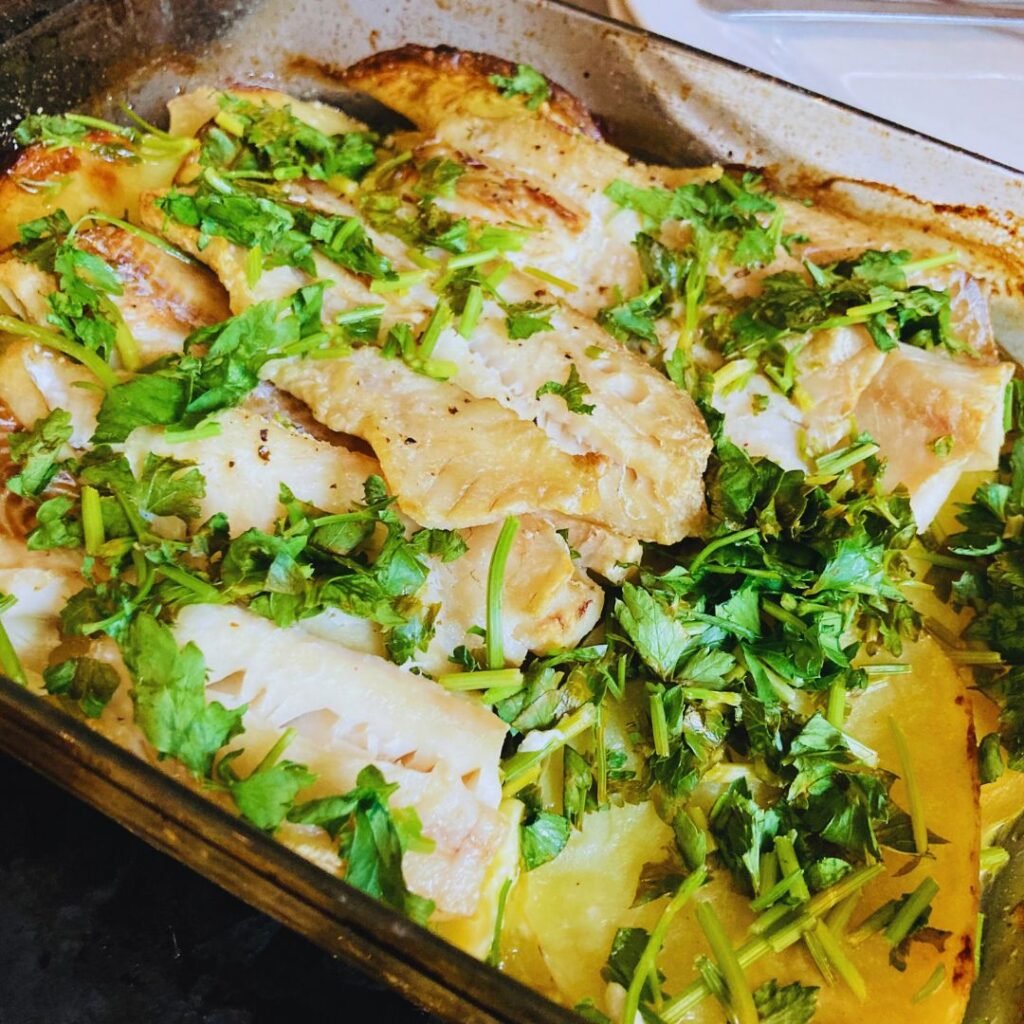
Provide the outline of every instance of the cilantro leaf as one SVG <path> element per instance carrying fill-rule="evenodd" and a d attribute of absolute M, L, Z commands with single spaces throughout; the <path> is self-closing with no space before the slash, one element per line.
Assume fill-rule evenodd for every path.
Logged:
<path fill-rule="evenodd" d="M 120 443 L 137 427 L 157 425 L 191 427 L 213 412 L 239 404 L 259 382 L 259 371 L 266 362 L 284 354 L 299 353 L 318 342 L 321 337 L 320 306 L 324 284 L 319 283 L 302 288 L 286 299 L 257 303 L 235 317 L 214 326 L 201 328 L 185 340 L 185 354 L 170 359 L 108 390 L 99 411 L 94 443 Z M 202 356 L 193 355 L 193 350 L 203 350 Z"/>
<path fill-rule="evenodd" d="M 277 759 L 291 738 L 292 733 L 286 732 L 263 760 L 246 776 L 240 778 L 234 770 L 233 761 L 243 753 L 239 750 L 230 751 L 218 762 L 215 773 L 218 783 L 230 793 L 240 813 L 259 828 L 269 832 L 275 831 L 293 808 L 297 794 L 314 783 L 317 778 L 305 765 Z"/>
<path fill-rule="evenodd" d="M 550 85 L 545 77 L 532 66 L 525 64 L 518 64 L 513 75 L 501 75 L 497 74 L 489 76 L 489 81 L 497 87 L 505 97 L 523 96 L 528 110 L 537 110 L 551 95 Z"/>
<path fill-rule="evenodd" d="M 633 584 L 626 583 L 623 587 L 621 600 L 616 602 L 614 614 L 648 666 L 664 679 L 672 678 L 680 660 L 693 647 L 693 638 L 684 625 L 650 592 Z"/>
<path fill-rule="evenodd" d="M 511 340 L 527 339 L 537 333 L 553 330 L 550 315 L 555 306 L 534 301 L 502 304 L 506 315 L 506 328 L 508 336 Z"/>
<path fill-rule="evenodd" d="M 277 180 L 300 178 L 327 181 L 340 177 L 359 181 L 376 161 L 375 148 L 376 136 L 370 132 L 354 131 L 329 135 L 296 117 L 289 106 L 273 106 L 267 103 L 257 104 L 236 96 L 223 94 L 218 99 L 221 110 L 227 115 L 218 119 L 242 140 L 246 153 L 234 147 L 225 149 L 222 140 L 218 152 L 227 159 L 221 165 L 234 166 L 240 162 L 249 163 L 248 156 L 257 167 L 271 171 Z M 213 149 L 204 149 L 209 158 L 214 153 Z M 216 160 L 208 159 L 208 163 L 218 164 Z"/>
<path fill-rule="evenodd" d="M 355 788 L 342 796 L 320 798 L 298 805 L 288 812 L 287 819 L 294 823 L 321 826 L 339 843 L 339 853 L 345 861 L 345 879 L 357 888 L 404 912 L 418 923 L 425 923 L 433 911 L 433 903 L 408 891 L 402 871 L 402 856 L 407 849 L 429 850 L 433 844 L 422 836 L 419 820 L 412 808 L 390 809 L 390 799 L 399 786 L 388 784 L 377 766 L 369 765 L 358 774 Z"/>
<path fill-rule="evenodd" d="M 7 480 L 7 487 L 14 493 L 27 498 L 37 498 L 47 487 L 60 468 L 59 454 L 72 436 L 72 426 L 70 412 L 56 407 L 45 417 L 36 421 L 31 430 L 10 432 L 7 437 L 11 460 L 20 467 L 19 472 Z"/>
<path fill-rule="evenodd" d="M 798 983 L 781 986 L 773 978 L 754 991 L 753 996 L 761 1024 L 809 1024 L 817 1009 L 817 988 L 803 986 Z"/>
<path fill-rule="evenodd" d="M 47 693 L 63 697 L 75 703 L 87 717 L 96 718 L 101 715 L 120 683 L 117 672 L 109 663 L 86 657 L 69 659 L 46 668 L 43 673 Z"/>
<path fill-rule="evenodd" d="M 137 723 L 161 756 L 174 756 L 197 775 L 209 776 L 215 755 L 229 739 L 241 732 L 245 706 L 230 711 L 218 702 L 206 702 L 206 665 L 202 653 L 192 642 L 179 649 L 171 630 L 144 611 L 137 615 L 120 641 L 122 653 L 134 681 L 132 695 Z"/>
<path fill-rule="evenodd" d="M 583 397 L 591 392 L 590 387 L 580 379 L 576 365 L 570 364 L 569 374 L 565 383 L 559 383 L 555 381 L 547 381 L 536 390 L 536 398 L 540 398 L 546 394 L 555 394 L 564 400 L 569 411 L 580 415 L 592 415 L 596 406 L 583 403 Z"/>
<path fill-rule="evenodd" d="M 716 801 L 709 816 L 709 826 L 723 860 L 740 882 L 755 895 L 759 895 L 761 876 L 760 871 L 761 855 L 767 843 L 780 831 L 780 817 L 773 808 L 763 808 L 753 799 L 745 777 L 731 782 L 729 787 Z"/>
<path fill-rule="evenodd" d="M 606 331 L 621 342 L 628 343 L 636 340 L 656 344 L 658 340 L 654 322 L 662 310 L 661 302 L 662 286 L 657 286 L 633 298 L 600 310 L 596 319 Z"/>
<path fill-rule="evenodd" d="M 72 498 L 66 495 L 59 495 L 42 503 L 36 511 L 36 525 L 26 539 L 26 544 L 29 550 L 46 550 L 56 548 L 73 548 L 82 547 L 83 537 L 78 503 Z"/>
<path fill-rule="evenodd" d="M 568 841 L 571 829 L 569 821 L 563 816 L 544 811 L 540 811 L 528 816 L 527 820 L 520 826 L 521 856 L 525 871 L 530 871 L 552 860 L 561 853 Z"/>
<path fill-rule="evenodd" d="M 136 487 L 134 496 L 143 512 L 154 517 L 174 516 L 187 520 L 197 517 L 200 510 L 198 499 L 205 497 L 205 480 L 198 468 L 192 463 L 148 452 L 146 456 L 141 475 Z"/>

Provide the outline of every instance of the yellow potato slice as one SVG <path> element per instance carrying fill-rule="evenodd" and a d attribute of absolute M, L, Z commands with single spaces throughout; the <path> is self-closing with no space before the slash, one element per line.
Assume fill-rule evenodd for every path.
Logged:
<path fill-rule="evenodd" d="M 948 840 L 922 859 L 886 852 L 887 874 L 868 886 L 853 916 L 854 926 L 884 902 L 914 889 L 925 876 L 932 876 L 941 887 L 932 907 L 931 926 L 950 932 L 942 950 L 921 942 L 913 942 L 905 973 L 889 966 L 889 947 L 881 934 L 846 950 L 868 985 L 869 1002 L 862 1006 L 840 980 L 833 987 L 824 983 L 802 945 L 757 962 L 746 974 L 753 988 L 770 979 L 821 986 L 815 1024 L 855 1024 L 868 1010 L 875 1024 L 960 1024 L 973 975 L 973 948 L 978 898 L 979 817 L 974 740 L 969 698 L 962 678 L 934 641 L 923 639 L 907 648 L 914 672 L 878 681 L 855 699 L 847 725 L 849 733 L 878 752 L 881 766 L 898 773 L 900 768 L 888 719 L 895 718 L 907 739 L 913 769 L 922 790 L 925 817 L 930 830 Z M 664 900 L 630 910 L 642 864 L 661 859 L 671 834 L 648 805 L 621 807 L 590 816 L 559 858 L 524 877 L 525 898 L 514 905 L 533 935 L 561 1000 L 571 1004 L 589 995 L 601 1001 L 607 987 L 600 974 L 617 927 L 635 925 L 651 928 L 664 907 Z M 671 928 L 659 965 L 667 976 L 665 991 L 678 992 L 696 977 L 694 958 L 709 951 L 691 905 L 681 912 Z M 753 913 L 725 870 L 717 870 L 698 898 L 712 902 L 735 946 L 745 941 Z M 693 1022 L 722 1022 L 722 1009 L 710 998 L 684 1019 Z M 941 964 L 945 980 L 931 996 L 916 1003 L 912 1000 Z M 523 959 L 510 958 L 507 969 L 529 981 L 522 968 L 534 969 L 527 942 Z M 898 780 L 892 792 L 896 803 L 907 806 L 905 784 Z"/>

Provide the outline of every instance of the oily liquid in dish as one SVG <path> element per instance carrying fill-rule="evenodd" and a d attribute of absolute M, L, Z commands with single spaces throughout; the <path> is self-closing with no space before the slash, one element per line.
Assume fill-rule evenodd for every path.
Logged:
<path fill-rule="evenodd" d="M 756 181 L 639 165 L 601 141 L 584 110 L 531 69 L 473 55 L 410 48 L 354 66 L 348 81 L 409 118 L 417 130 L 381 141 L 340 111 L 261 90 L 202 91 L 172 100 L 170 135 L 65 120 L 28 122 L 32 143 L 0 184 L 4 213 L 0 296 L 5 307 L 0 396 L 11 410 L 19 527 L 3 544 L 0 589 L 15 598 L 2 619 L 27 682 L 59 696 L 144 756 L 180 761 L 238 811 L 302 853 L 558 999 L 622 1018 L 641 1001 L 671 1020 L 721 1019 L 714 987 L 741 1020 L 791 1002 L 799 1020 L 849 1021 L 860 997 L 884 1020 L 960 1020 L 973 974 L 982 830 L 968 682 L 940 643 L 917 632 L 897 585 L 925 575 L 902 565 L 914 531 L 927 526 L 964 472 L 997 469 L 1010 365 L 1000 361 L 977 284 L 947 252 L 895 255 L 884 232 L 766 193 Z M 702 869 L 712 876 L 652 946 L 668 897 Z M 720 942 L 707 962 L 709 906 L 742 967 L 738 979 Z M 646 948 L 667 977 L 646 988 L 635 958 Z M 822 556 L 815 569 L 772 546 L 779 537 Z M 937 889 L 899 930 L 900 899 Z M 755 536 L 774 561 L 760 566 L 743 552 Z M 868 878 L 818 914 L 845 879 Z M 873 933 L 864 923 L 889 906 L 889 921 Z M 1010 772 L 989 791 L 1015 795 Z M 63 209 L 67 220 L 18 227 Z M 56 187 L 26 190 L 29 172 Z M 714 572 L 731 581 L 715 603 Z"/>

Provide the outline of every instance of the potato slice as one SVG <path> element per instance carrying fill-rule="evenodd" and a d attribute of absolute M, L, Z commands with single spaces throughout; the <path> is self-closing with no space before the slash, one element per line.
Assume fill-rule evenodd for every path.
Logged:
<path fill-rule="evenodd" d="M 847 724 L 849 733 L 878 752 L 882 767 L 900 771 L 888 720 L 894 718 L 906 736 L 915 773 L 922 789 L 928 828 L 950 842 L 931 847 L 932 856 L 915 863 L 911 857 L 886 852 L 889 873 L 868 887 L 853 918 L 855 924 L 884 902 L 912 889 L 930 874 L 941 886 L 932 908 L 931 926 L 951 932 L 941 951 L 923 942 L 913 943 L 905 973 L 888 965 L 889 946 L 880 934 L 847 951 L 868 985 L 872 1017 L 888 1024 L 960 1024 L 973 976 L 973 947 L 978 898 L 979 817 L 974 742 L 966 686 L 936 643 L 924 639 L 907 647 L 914 674 L 882 679 L 857 698 Z M 606 987 L 600 973 L 617 926 L 653 927 L 665 901 L 630 910 L 641 865 L 660 860 L 671 833 L 648 804 L 591 814 L 559 858 L 525 876 L 526 900 L 521 914 L 534 935 L 562 1000 L 571 1004 L 587 996 L 600 999 Z M 770 979 L 821 986 L 816 1024 L 854 1024 L 865 1011 L 842 982 L 827 987 L 801 945 L 756 963 L 746 975 L 753 988 Z M 678 992 L 696 977 L 693 958 L 709 952 L 691 906 L 679 913 L 658 964 L 667 976 L 665 991 Z M 743 942 L 753 915 L 726 870 L 718 870 L 698 898 L 712 902 L 735 946 Z M 946 979 L 933 995 L 915 1005 L 912 999 L 941 963 Z M 719 1024 L 721 1008 L 710 998 L 684 1019 Z M 893 798 L 906 807 L 904 783 L 896 782 Z M 517 974 L 518 961 L 512 957 L 508 969 Z"/>

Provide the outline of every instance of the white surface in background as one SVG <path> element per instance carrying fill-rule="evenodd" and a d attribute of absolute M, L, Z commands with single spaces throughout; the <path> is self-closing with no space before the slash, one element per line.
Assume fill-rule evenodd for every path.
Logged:
<path fill-rule="evenodd" d="M 792 23 L 739 21 L 710 13 L 698 0 L 608 0 L 611 15 L 783 79 L 935 137 L 1024 170 L 1024 29 L 963 27 L 945 25 L 861 23 Z"/>

